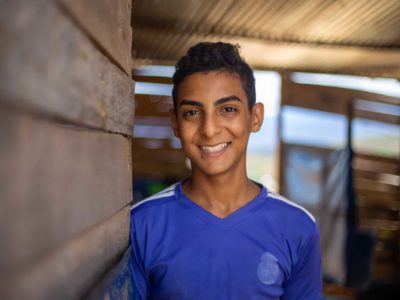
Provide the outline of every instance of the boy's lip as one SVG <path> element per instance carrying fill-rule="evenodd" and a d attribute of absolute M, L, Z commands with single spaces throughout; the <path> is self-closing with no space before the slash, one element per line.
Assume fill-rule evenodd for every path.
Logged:
<path fill-rule="evenodd" d="M 222 142 L 224 143 L 220 143 L 211 145 L 199 145 L 200 150 L 205 153 L 210 155 L 215 154 L 216 154 L 223 152 L 230 144 L 230 142 Z"/>

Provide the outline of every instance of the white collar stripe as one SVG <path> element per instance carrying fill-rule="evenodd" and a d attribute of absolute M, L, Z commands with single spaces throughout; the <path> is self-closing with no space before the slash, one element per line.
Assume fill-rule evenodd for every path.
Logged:
<path fill-rule="evenodd" d="M 170 191 L 172 192 L 164 193 L 160 195 L 157 194 L 148 198 L 137 203 L 131 207 L 131 210 L 145 203 L 158 199 L 167 197 L 172 196 L 174 195 L 174 191 Z"/>
<path fill-rule="evenodd" d="M 169 192 L 174 191 L 175 185 L 171 186 L 160 192 L 154 195 L 154 196 L 160 194 L 168 193 Z"/>
<path fill-rule="evenodd" d="M 175 184 L 171 186 L 154 195 L 147 198 L 137 203 L 131 207 L 131 210 L 147 202 L 152 201 L 158 199 L 167 197 L 172 196 L 175 194 L 175 188 L 176 184 Z"/>
<path fill-rule="evenodd" d="M 269 191 L 268 195 L 275 199 L 282 201 L 288 204 L 301 210 L 307 214 L 311 219 L 315 224 L 315 219 L 313 215 L 307 210 L 303 207 L 295 203 L 280 195 L 270 192 Z"/>

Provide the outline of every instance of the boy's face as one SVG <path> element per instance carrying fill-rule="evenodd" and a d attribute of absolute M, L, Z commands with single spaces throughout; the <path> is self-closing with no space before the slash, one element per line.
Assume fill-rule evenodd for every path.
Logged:
<path fill-rule="evenodd" d="M 246 149 L 250 133 L 258 131 L 262 125 L 263 115 L 263 105 L 259 103 L 255 104 L 249 113 L 248 100 L 238 75 L 222 71 L 213 71 L 205 73 L 196 73 L 186 77 L 180 85 L 177 95 L 176 114 L 172 113 L 172 125 L 175 135 L 180 138 L 183 150 L 191 161 L 193 173 L 198 172 L 208 175 L 216 175 L 231 172 L 244 172 L 246 167 Z"/>

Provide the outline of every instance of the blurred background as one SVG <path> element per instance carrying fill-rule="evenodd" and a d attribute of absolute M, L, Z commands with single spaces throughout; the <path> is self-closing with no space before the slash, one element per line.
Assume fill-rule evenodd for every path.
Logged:
<path fill-rule="evenodd" d="M 241 55 L 255 69 L 257 100 L 266 106 L 265 120 L 261 131 L 251 137 L 248 154 L 248 173 L 250 177 L 305 207 L 315 215 L 321 232 L 325 299 L 400 299 L 400 0 L 308 0 L 304 1 L 240 0 L 134 0 L 72 0 L 39 0 L 34 2 L 17 1 L 0 1 L 0 162 L 0 295 L 2 299 L 52 299 L 103 298 L 112 294 L 124 298 L 129 297 L 129 278 L 123 267 L 125 249 L 128 245 L 129 206 L 159 191 L 189 174 L 189 164 L 171 130 L 168 112 L 172 106 L 171 94 L 174 65 L 190 46 L 201 41 L 224 41 L 241 45 Z"/>

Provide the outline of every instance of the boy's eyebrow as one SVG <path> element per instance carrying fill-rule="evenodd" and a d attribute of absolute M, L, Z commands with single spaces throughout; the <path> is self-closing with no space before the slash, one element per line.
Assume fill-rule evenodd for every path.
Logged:
<path fill-rule="evenodd" d="M 214 106 L 217 106 L 225 103 L 231 101 L 237 101 L 241 102 L 240 98 L 234 95 L 229 96 L 225 97 L 224 97 L 215 101 L 214 104 Z"/>
<path fill-rule="evenodd" d="M 187 99 L 183 99 L 179 104 L 179 106 L 185 105 L 189 105 L 194 106 L 202 107 L 204 106 L 201 102 L 193 100 Z"/>
<path fill-rule="evenodd" d="M 214 106 L 217 106 L 225 103 L 231 101 L 241 101 L 240 98 L 234 95 L 232 95 L 230 96 L 224 97 L 219 99 L 214 102 Z M 202 107 L 204 106 L 202 102 L 197 101 L 188 99 L 183 99 L 179 104 L 179 106 L 185 105 L 189 105 L 193 106 Z"/>

